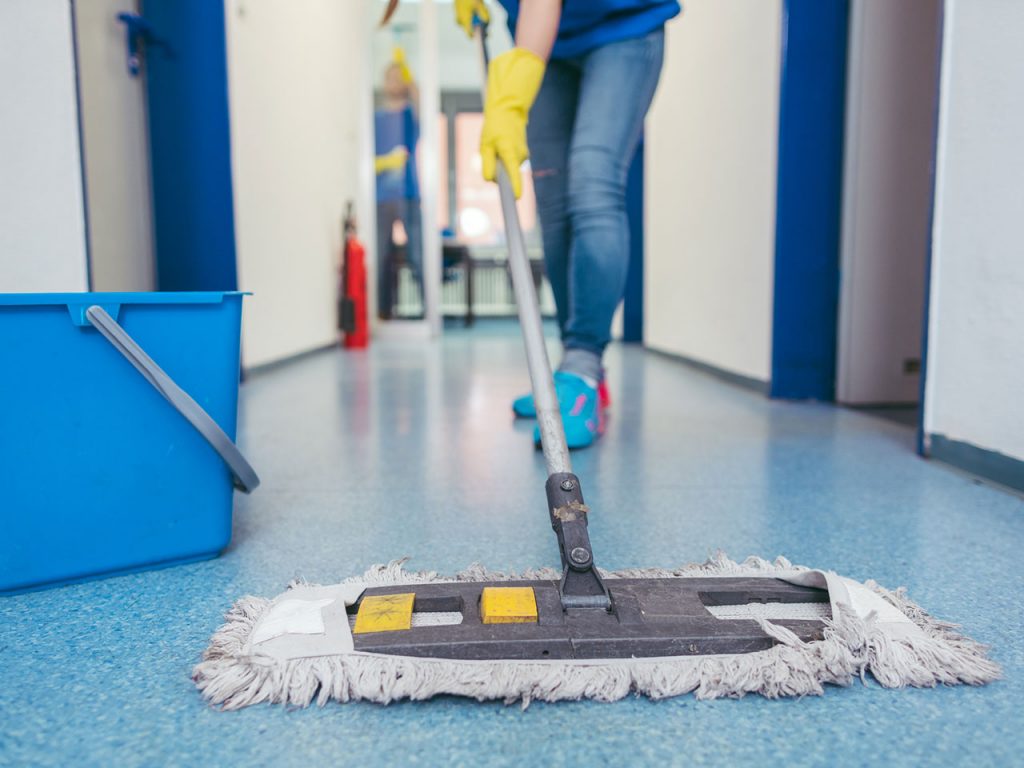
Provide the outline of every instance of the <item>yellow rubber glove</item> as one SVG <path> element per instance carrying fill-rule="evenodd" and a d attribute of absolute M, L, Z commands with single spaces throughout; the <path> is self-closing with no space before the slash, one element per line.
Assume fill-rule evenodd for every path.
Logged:
<path fill-rule="evenodd" d="M 395 46 L 393 50 L 393 63 L 399 67 L 401 77 L 404 83 L 409 84 L 413 82 L 413 76 L 411 70 L 408 65 L 407 58 L 404 49 L 399 46 Z"/>
<path fill-rule="evenodd" d="M 489 12 L 483 0 L 454 0 L 454 7 L 456 20 L 457 24 L 463 28 L 469 37 L 473 37 L 473 26 L 474 16 L 479 19 L 482 23 L 488 23 L 490 20 Z"/>
<path fill-rule="evenodd" d="M 379 175 L 386 172 L 399 171 L 405 168 L 408 158 L 408 150 L 403 146 L 399 146 L 385 154 L 375 156 L 375 173 Z"/>
<path fill-rule="evenodd" d="M 522 48 L 514 48 L 492 60 L 489 66 L 481 141 L 482 175 L 488 181 L 496 180 L 496 160 L 500 158 L 510 179 L 516 199 L 520 197 L 522 184 L 519 167 L 529 155 L 526 138 L 528 114 L 542 82 L 546 65 L 543 59 L 532 52 Z"/>

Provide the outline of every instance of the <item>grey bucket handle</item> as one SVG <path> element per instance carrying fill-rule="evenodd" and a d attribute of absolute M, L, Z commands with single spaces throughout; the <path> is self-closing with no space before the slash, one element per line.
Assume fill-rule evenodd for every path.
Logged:
<path fill-rule="evenodd" d="M 113 318 L 108 312 L 98 305 L 92 305 L 86 311 L 86 318 L 143 376 L 203 437 L 220 456 L 232 472 L 234 487 L 249 494 L 259 486 L 260 481 L 256 473 L 234 443 L 205 410 L 166 374 Z"/>

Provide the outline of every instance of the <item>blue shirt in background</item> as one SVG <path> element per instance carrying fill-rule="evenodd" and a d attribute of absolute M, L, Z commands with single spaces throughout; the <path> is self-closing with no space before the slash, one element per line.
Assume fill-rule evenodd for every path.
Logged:
<path fill-rule="evenodd" d="M 386 154 L 400 146 L 404 146 L 408 152 L 408 161 L 403 169 L 379 173 L 376 177 L 377 202 L 400 200 L 419 200 L 419 192 L 415 158 L 415 148 L 419 137 L 418 122 L 410 105 L 398 110 L 379 109 L 375 113 L 375 152 L 378 156 Z"/>
<path fill-rule="evenodd" d="M 563 59 L 576 57 L 608 44 L 645 36 L 663 26 L 665 22 L 679 14 L 681 9 L 678 0 L 564 0 L 558 33 L 552 53 L 552 59 Z M 499 0 L 507 11 L 509 28 L 514 39 L 519 10 L 519 0 Z"/>

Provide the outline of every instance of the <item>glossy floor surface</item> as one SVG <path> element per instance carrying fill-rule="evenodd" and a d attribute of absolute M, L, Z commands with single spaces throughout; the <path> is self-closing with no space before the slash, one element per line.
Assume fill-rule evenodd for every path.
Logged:
<path fill-rule="evenodd" d="M 363 765 L 1011 765 L 1024 753 L 1024 640 L 1022 633 L 1024 501 L 915 455 L 911 428 L 822 404 L 775 402 L 639 348 L 613 348 L 608 361 L 614 409 L 602 444 L 574 457 L 592 513 L 591 526 L 598 562 L 606 567 L 669 566 L 724 550 L 733 556 L 784 554 L 796 562 L 909 589 L 911 596 L 938 616 L 961 622 L 969 634 L 992 645 L 1006 679 L 987 688 L 887 691 L 870 682 L 797 701 L 742 700 L 535 704 L 528 709 L 446 698 L 424 703 L 334 705 L 297 711 L 266 705 L 226 714 L 206 707 L 188 676 L 226 608 L 242 594 L 275 595 L 295 576 L 326 583 L 360 572 L 369 564 L 409 554 L 412 567 L 452 571 L 478 560 L 496 568 L 519 569 L 557 561 L 543 497 L 543 462 L 530 443 L 531 424 L 512 424 L 508 403 L 527 385 L 520 344 L 510 328 L 448 333 L 442 343 L 376 345 L 369 353 L 325 352 L 252 377 L 243 389 L 241 441 L 265 483 L 251 498 L 237 498 L 233 542 L 224 556 L 212 561 L 0 599 L 0 765 Z"/>

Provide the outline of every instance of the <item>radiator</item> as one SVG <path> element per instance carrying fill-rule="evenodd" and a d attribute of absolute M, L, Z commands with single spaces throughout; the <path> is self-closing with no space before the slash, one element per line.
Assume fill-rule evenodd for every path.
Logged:
<path fill-rule="evenodd" d="M 502 264 L 476 264 L 473 270 L 473 311 L 476 316 L 515 316 L 516 308 L 512 287 L 506 267 Z M 448 273 L 451 278 L 442 284 L 441 297 L 441 315 L 446 316 L 463 316 L 467 310 L 465 283 L 466 275 L 464 269 L 458 268 Z M 403 266 L 399 272 L 396 314 L 401 317 L 416 317 L 423 315 L 423 305 L 419 290 L 409 269 Z M 545 277 L 541 285 L 539 300 L 542 314 L 553 317 L 555 311 L 553 295 Z"/>

